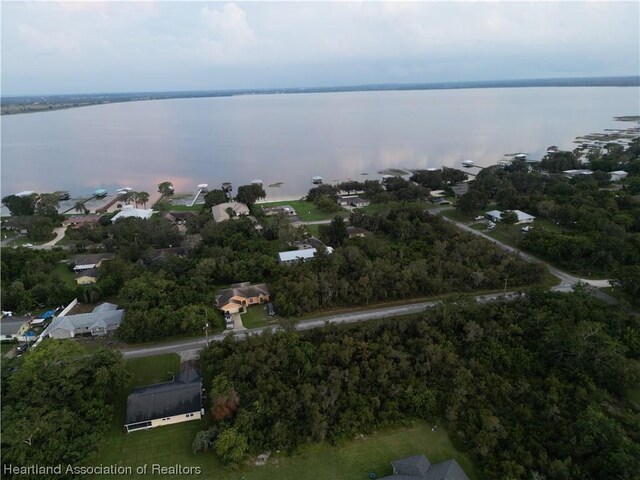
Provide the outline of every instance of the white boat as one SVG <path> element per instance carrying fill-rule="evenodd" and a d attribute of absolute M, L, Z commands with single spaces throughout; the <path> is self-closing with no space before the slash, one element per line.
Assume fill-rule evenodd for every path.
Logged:
<path fill-rule="evenodd" d="M 472 160 L 464 160 L 462 163 L 463 167 L 465 167 L 469 168 L 474 166 L 475 164 L 476 163 Z"/>
<path fill-rule="evenodd" d="M 201 190 L 204 190 L 208 188 L 208 184 L 203 184 L 205 183 L 197 185 L 197 188 Z"/>
<path fill-rule="evenodd" d="M 312 183 L 318 185 L 323 183 L 323 181 L 322 177 L 318 176 L 314 176 L 313 178 L 312 176 Z"/>
<path fill-rule="evenodd" d="M 123 187 L 125 188 L 121 188 L 116 191 L 116 194 L 119 195 L 125 194 L 133 190 L 132 188 L 128 187 Z"/>
<path fill-rule="evenodd" d="M 262 180 L 258 179 L 254 179 L 256 180 L 251 181 L 251 184 L 255 185 L 259 185 L 262 186 L 263 184 Z"/>

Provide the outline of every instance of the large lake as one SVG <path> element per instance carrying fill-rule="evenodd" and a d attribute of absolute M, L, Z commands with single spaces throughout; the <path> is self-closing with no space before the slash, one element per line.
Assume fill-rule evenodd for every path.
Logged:
<path fill-rule="evenodd" d="M 568 87 L 365 92 L 265 95 L 166 100 L 112 104 L 40 113 L 2 116 L 1 175 L 2 196 L 24 190 L 47 191 L 70 190 L 74 196 L 84 195 L 100 187 L 110 190 L 124 186 L 150 191 L 163 180 L 173 181 L 177 191 L 193 191 L 198 183 L 208 183 L 211 188 L 229 180 L 235 186 L 263 179 L 269 200 L 303 195 L 311 186 L 311 176 L 321 175 L 327 183 L 335 180 L 379 178 L 376 172 L 388 168 L 459 167 L 464 159 L 474 159 L 478 165 L 494 164 L 508 153 L 525 152 L 535 159 L 543 155 L 549 144 L 572 150 L 576 136 L 612 128 L 625 128 L 633 125 L 612 120 L 614 116 L 640 114 L 640 90 L 636 87 Z M 284 182 L 280 188 L 268 188 L 268 184 Z"/>

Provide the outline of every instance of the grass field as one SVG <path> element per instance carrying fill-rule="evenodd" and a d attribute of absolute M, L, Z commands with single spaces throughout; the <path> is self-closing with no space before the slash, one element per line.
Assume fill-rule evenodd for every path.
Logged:
<path fill-rule="evenodd" d="M 375 472 L 378 477 L 392 474 L 390 461 L 423 453 L 434 463 L 455 457 L 471 480 L 478 480 L 482 478 L 466 455 L 456 449 L 445 431 L 441 428 L 434 433 L 429 425 L 422 423 L 409 427 L 380 432 L 336 446 L 321 444 L 310 445 L 294 456 L 274 453 L 265 466 L 255 466 L 250 461 L 236 469 L 225 468 L 213 452 L 194 454 L 191 449 L 191 443 L 197 432 L 208 427 L 205 419 L 128 434 L 123 433 L 119 448 L 99 457 L 98 462 L 106 465 L 115 464 L 134 467 L 156 463 L 165 466 L 201 467 L 203 478 L 213 478 L 217 480 L 314 480 L 318 479 L 347 480 L 367 479 L 370 472 Z M 157 478 L 152 475 L 136 475 L 136 479 Z M 184 476 L 177 475 L 172 478 L 195 478 L 188 475 Z"/>
<path fill-rule="evenodd" d="M 126 406 L 126 398 L 131 388 L 169 380 L 179 369 L 179 358 L 177 353 L 144 358 L 127 360 L 127 368 L 132 376 L 129 388 L 121 394 L 116 403 L 116 410 L 110 431 L 99 447 L 98 456 L 90 461 L 89 465 L 121 465 L 134 467 L 156 464 L 164 466 L 200 467 L 203 475 L 172 475 L 171 478 L 213 478 L 217 480 L 315 480 L 319 478 L 336 480 L 367 479 L 370 472 L 375 471 L 378 476 L 391 474 L 390 461 L 421 453 L 425 453 L 433 463 L 455 457 L 472 480 L 482 480 L 468 457 L 456 449 L 445 430 L 431 431 L 431 426 L 421 422 L 409 426 L 383 431 L 345 442 L 338 446 L 318 444 L 306 446 L 298 455 L 288 456 L 274 452 L 267 465 L 260 467 L 253 465 L 251 459 L 243 466 L 233 469 L 224 468 L 213 452 L 194 454 L 190 447 L 197 431 L 208 428 L 209 420 L 192 421 L 129 434 L 123 432 L 123 422 Z M 157 478 L 159 475 L 133 475 L 141 479 Z M 114 478 L 106 475 L 91 478 Z"/>
<path fill-rule="evenodd" d="M 256 205 L 256 207 L 271 207 L 289 205 L 293 207 L 301 220 L 304 222 L 329 220 L 335 217 L 336 215 L 345 217 L 349 215 L 348 211 L 342 208 L 338 211 L 333 213 L 325 213 L 320 210 L 311 202 L 300 200 L 291 200 L 289 201 L 284 201 L 261 203 Z"/>
<path fill-rule="evenodd" d="M 241 315 L 242 322 L 245 328 L 257 328 L 269 325 L 273 325 L 277 323 L 274 318 L 269 317 L 266 309 L 266 305 L 255 305 L 247 308 L 247 312 Z"/>
<path fill-rule="evenodd" d="M 55 268 L 51 271 L 56 274 L 66 283 L 68 287 L 75 290 L 77 287 L 75 280 L 75 276 L 68 265 L 64 264 L 57 264 Z"/>

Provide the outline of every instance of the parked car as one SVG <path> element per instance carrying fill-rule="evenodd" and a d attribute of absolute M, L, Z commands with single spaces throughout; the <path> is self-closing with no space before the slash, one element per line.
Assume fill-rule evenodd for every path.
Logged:
<path fill-rule="evenodd" d="M 16 349 L 16 356 L 20 356 L 27 350 L 29 345 L 26 343 L 22 344 L 20 344 Z"/>
<path fill-rule="evenodd" d="M 275 310 L 273 305 L 270 301 L 268 304 L 267 302 L 267 307 L 268 315 L 271 316 L 275 316 Z"/>
<path fill-rule="evenodd" d="M 479 215 L 475 217 L 472 219 L 475 221 L 480 221 L 485 219 L 485 217 L 481 215 Z"/>
<path fill-rule="evenodd" d="M 525 226 L 521 228 L 521 232 L 523 233 L 527 233 L 531 231 L 533 227 L 531 226 Z"/>
<path fill-rule="evenodd" d="M 496 224 L 495 223 L 490 221 L 490 222 L 487 223 L 487 230 L 490 231 L 496 228 Z"/>

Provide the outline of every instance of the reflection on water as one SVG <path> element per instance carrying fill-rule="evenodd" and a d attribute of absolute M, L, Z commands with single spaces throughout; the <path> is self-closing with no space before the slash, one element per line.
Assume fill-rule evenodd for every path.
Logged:
<path fill-rule="evenodd" d="M 613 115 L 638 115 L 639 92 L 637 88 L 580 87 L 576 88 L 534 88 L 332 93 L 183 99 L 125 103 L 2 117 L 2 195 L 24 190 L 49 191 L 64 189 L 80 196 L 101 187 L 109 189 L 127 186 L 146 191 L 165 180 L 173 181 L 177 191 L 192 191 L 198 183 L 208 183 L 212 188 L 230 180 L 235 186 L 257 179 L 263 180 L 270 199 L 300 196 L 310 188 L 312 175 L 320 175 L 327 181 L 351 179 L 377 178 L 376 172 L 386 168 L 422 168 L 459 165 L 469 157 L 481 166 L 496 163 L 506 153 L 525 151 L 534 158 L 542 156 L 549 144 L 572 150 L 574 137 L 608 128 L 624 128 L 628 125 L 613 121 Z M 266 187 L 277 182 L 285 182 L 279 189 Z"/>

